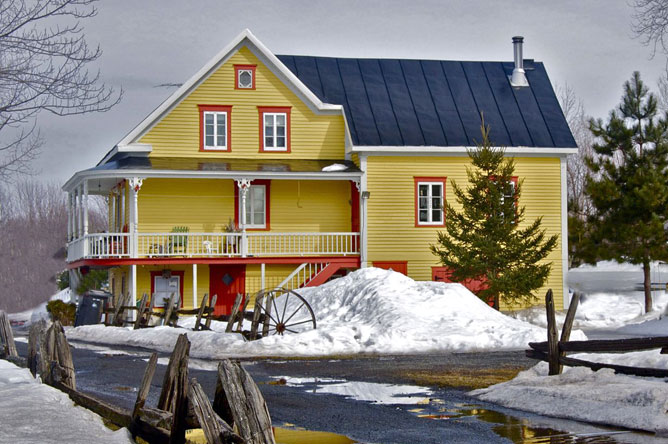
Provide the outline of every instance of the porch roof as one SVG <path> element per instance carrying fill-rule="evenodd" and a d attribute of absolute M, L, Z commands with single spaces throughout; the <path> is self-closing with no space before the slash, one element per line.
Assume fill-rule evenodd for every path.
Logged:
<path fill-rule="evenodd" d="M 285 159 L 264 159 L 260 160 L 236 158 L 207 158 L 152 157 L 125 154 L 115 156 L 113 160 L 95 167 L 75 173 L 62 188 L 67 192 L 77 186 L 83 179 L 95 180 L 100 191 L 105 192 L 117 184 L 118 180 L 131 177 L 150 178 L 162 177 L 167 178 L 238 178 L 243 177 L 251 179 L 334 180 L 355 180 L 361 178 L 362 172 L 353 162 L 341 159 L 327 160 Z"/>

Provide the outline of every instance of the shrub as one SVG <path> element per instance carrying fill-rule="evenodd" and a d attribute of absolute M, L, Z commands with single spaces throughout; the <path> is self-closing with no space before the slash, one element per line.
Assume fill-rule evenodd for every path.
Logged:
<path fill-rule="evenodd" d="M 51 317 L 53 321 L 59 320 L 63 326 L 68 326 L 74 324 L 76 308 L 76 304 L 69 304 L 64 302 L 60 300 L 54 300 L 47 303 L 47 310 Z"/>

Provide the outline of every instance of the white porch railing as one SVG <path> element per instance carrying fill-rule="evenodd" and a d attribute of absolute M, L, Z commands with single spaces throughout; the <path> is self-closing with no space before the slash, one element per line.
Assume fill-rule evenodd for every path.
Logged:
<path fill-rule="evenodd" d="M 336 256 L 359 255 L 359 232 L 305 233 L 279 233 L 267 232 L 225 233 L 139 233 L 135 236 L 128 233 L 103 233 L 89 234 L 68 243 L 68 262 L 84 259 L 136 258 L 159 257 L 260 257 L 287 256 Z"/>

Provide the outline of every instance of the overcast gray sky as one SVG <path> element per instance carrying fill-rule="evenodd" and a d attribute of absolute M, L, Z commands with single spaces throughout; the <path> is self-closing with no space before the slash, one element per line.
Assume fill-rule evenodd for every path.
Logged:
<path fill-rule="evenodd" d="M 62 183 L 76 171 L 94 166 L 106 152 L 171 93 L 173 88 L 155 87 L 160 84 L 184 82 L 243 29 L 248 27 L 273 53 L 354 57 L 420 58 L 450 60 L 512 60 L 511 36 L 525 36 L 525 57 L 543 61 L 554 85 L 568 84 L 583 101 L 588 113 L 602 118 L 619 103 L 623 83 L 637 69 L 652 89 L 667 64 L 662 53 L 650 60 L 651 50 L 632 37 L 631 26 L 632 9 L 626 0 L 571 0 L 549 1 L 527 0 L 504 1 L 492 0 L 274 0 L 197 0 L 101 0 L 98 17 L 82 22 L 90 45 L 99 44 L 104 52 L 98 64 L 107 85 L 125 89 L 123 101 L 108 113 L 62 118 L 41 115 L 39 122 L 46 144 L 42 155 L 35 165 L 42 178 Z"/>

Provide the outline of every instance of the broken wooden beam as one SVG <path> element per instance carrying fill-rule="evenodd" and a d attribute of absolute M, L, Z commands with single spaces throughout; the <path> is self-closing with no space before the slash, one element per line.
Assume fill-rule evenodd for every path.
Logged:
<path fill-rule="evenodd" d="M 555 312 L 552 288 L 546 292 L 547 331 L 548 355 L 549 375 L 555 375 L 560 374 L 559 357 L 558 337 Z"/>
<path fill-rule="evenodd" d="M 195 378 L 191 380 L 189 391 L 189 395 L 190 405 L 192 405 L 194 412 L 206 438 L 208 444 L 220 444 L 237 443 L 241 444 L 245 443 L 244 439 L 237 435 L 233 430 L 213 409 L 208 398 L 200 385 Z"/>
<path fill-rule="evenodd" d="M 10 322 L 7 315 L 5 311 L 0 311 L 0 340 L 3 344 L 3 355 L 10 357 L 18 357 L 18 353 L 16 347 Z"/>
<path fill-rule="evenodd" d="M 233 305 L 232 309 L 228 318 L 227 325 L 225 331 L 228 333 L 232 332 L 234 324 L 237 318 L 238 312 L 243 300 L 243 296 L 241 293 L 237 293 L 237 296 Z"/>
<path fill-rule="evenodd" d="M 239 361 L 232 361 L 225 359 L 219 364 L 218 375 L 226 400 L 219 400 L 218 405 L 226 402 L 232 414 L 236 428 L 247 444 L 275 444 L 270 417 L 265 401 L 257 386 L 250 375 L 243 368 Z"/>

